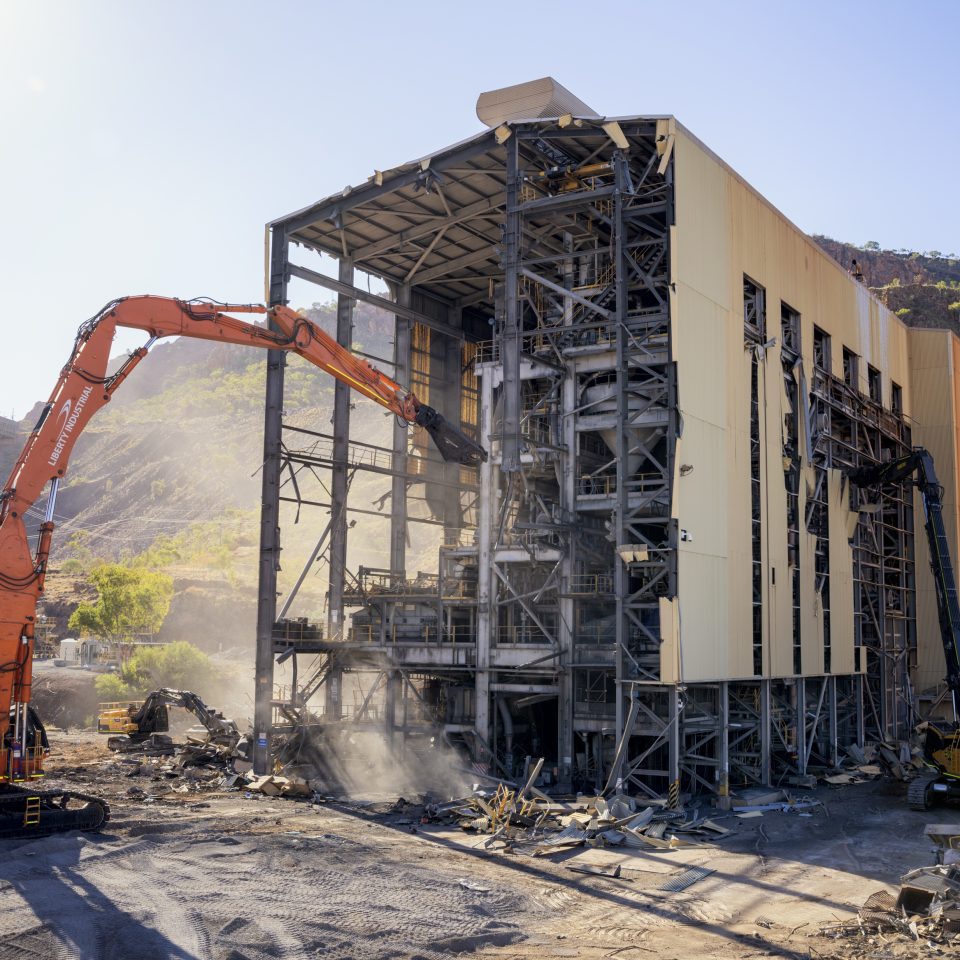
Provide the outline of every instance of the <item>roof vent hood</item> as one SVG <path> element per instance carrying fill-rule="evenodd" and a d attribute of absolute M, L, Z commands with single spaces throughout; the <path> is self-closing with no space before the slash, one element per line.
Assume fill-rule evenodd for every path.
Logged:
<path fill-rule="evenodd" d="M 563 116 L 568 114 L 580 117 L 598 117 L 599 114 L 550 76 L 482 93 L 477 100 L 476 113 L 481 122 L 492 128 L 498 127 L 505 122 Z"/>

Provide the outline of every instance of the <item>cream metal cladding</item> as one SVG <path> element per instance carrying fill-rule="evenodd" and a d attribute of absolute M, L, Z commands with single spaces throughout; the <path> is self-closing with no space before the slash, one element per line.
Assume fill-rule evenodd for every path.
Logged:
<path fill-rule="evenodd" d="M 948 330 L 912 328 L 909 333 L 913 410 L 916 427 L 914 437 L 916 443 L 929 449 L 934 458 L 938 479 L 944 488 L 943 511 L 950 551 L 956 568 L 960 538 L 958 527 L 958 448 L 960 444 L 960 339 Z M 915 689 L 920 692 L 942 685 L 946 671 L 938 620 L 935 589 L 930 570 L 928 546 L 918 520 L 915 541 L 917 580 L 917 617 L 918 659 L 915 675 Z M 922 517 L 922 506 L 917 497 L 916 517 Z"/>
<path fill-rule="evenodd" d="M 803 381 L 808 391 L 812 381 L 814 324 L 830 335 L 831 369 L 840 371 L 844 346 L 859 356 L 859 390 L 867 392 L 867 364 L 881 370 L 883 404 L 891 406 L 891 380 L 902 386 L 905 410 L 909 415 L 910 384 L 906 327 L 826 254 L 675 121 L 669 121 L 674 136 L 676 221 L 671 238 L 673 290 L 671 303 L 673 351 L 677 364 L 682 433 L 677 445 L 674 514 L 687 537 L 678 544 L 678 601 L 662 601 L 665 641 L 662 651 L 663 680 L 689 682 L 754 677 L 751 622 L 750 353 L 744 347 L 743 284 L 745 275 L 765 290 L 767 347 L 762 348 L 758 379 L 760 419 L 763 588 L 763 673 L 765 677 L 793 676 L 792 586 L 787 556 L 787 513 L 783 461 L 783 437 L 786 399 L 781 368 L 780 301 L 800 313 Z M 854 673 L 854 621 L 849 499 L 840 471 L 828 471 L 830 555 L 831 655 L 829 672 L 824 670 L 823 616 L 814 586 L 813 537 L 800 525 L 802 676 Z M 801 428 L 800 517 L 813 484 L 813 473 Z"/>

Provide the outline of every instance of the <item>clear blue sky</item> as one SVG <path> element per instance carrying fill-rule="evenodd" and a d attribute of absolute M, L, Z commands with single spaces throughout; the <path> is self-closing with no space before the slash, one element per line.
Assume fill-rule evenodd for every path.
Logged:
<path fill-rule="evenodd" d="M 48 395 L 80 322 L 113 297 L 144 292 L 243 301 L 263 299 L 263 223 L 396 164 L 479 131 L 473 108 L 479 91 L 551 74 L 603 114 L 673 113 L 803 229 L 851 241 L 947 252 L 960 249 L 960 135 L 955 47 L 960 31 L 960 2 L 775 2 L 529 2 L 295 2 L 291 0 L 0 0 L 0 202 L 0 278 L 4 304 L 0 345 L 0 414 L 22 416 L 33 402 Z"/>

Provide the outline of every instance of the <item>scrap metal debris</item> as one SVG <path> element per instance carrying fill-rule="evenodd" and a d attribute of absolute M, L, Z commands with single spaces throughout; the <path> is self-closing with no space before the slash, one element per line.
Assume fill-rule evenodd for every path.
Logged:
<path fill-rule="evenodd" d="M 564 867 L 570 871 L 588 875 L 614 879 L 629 879 L 622 877 L 622 864 L 617 864 L 612 869 L 608 869 L 601 867 L 595 867 L 586 865 L 568 864 Z"/>
<path fill-rule="evenodd" d="M 704 867 L 692 867 L 672 877 L 660 885 L 658 889 L 667 892 L 680 892 L 715 872 L 713 869 Z"/>
<path fill-rule="evenodd" d="M 960 947 L 960 867 L 953 865 L 934 865 L 913 870 L 901 877 L 899 894 L 895 896 L 887 891 L 877 891 L 868 897 L 855 918 L 823 924 L 819 931 L 820 935 L 836 939 L 852 937 L 879 938 L 885 942 L 923 942 L 930 946 L 949 944 Z"/>
<path fill-rule="evenodd" d="M 582 847 L 618 847 L 648 849 L 667 852 L 683 847 L 707 846 L 732 832 L 698 811 L 669 810 L 664 802 L 649 801 L 649 805 L 639 809 L 635 798 L 625 797 L 580 796 L 574 799 L 551 798 L 534 786 L 542 761 L 534 767 L 524 786 L 515 787 L 501 781 L 494 790 L 476 789 L 472 795 L 441 804 L 427 804 L 424 816 L 427 821 L 457 823 L 463 830 L 483 837 L 478 845 L 485 849 L 511 852 L 523 847 L 533 856 L 553 856 Z"/>
<path fill-rule="evenodd" d="M 467 878 L 459 878 L 457 882 L 463 888 L 473 892 L 484 893 L 492 892 L 490 887 L 483 886 Z"/>

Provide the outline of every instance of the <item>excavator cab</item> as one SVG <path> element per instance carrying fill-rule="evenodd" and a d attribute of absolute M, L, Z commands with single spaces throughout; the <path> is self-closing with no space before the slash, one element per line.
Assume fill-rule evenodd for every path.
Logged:
<path fill-rule="evenodd" d="M 151 694 L 145 701 L 102 703 L 98 716 L 98 734 L 127 736 L 131 741 L 139 742 L 158 732 L 167 732 L 169 728 L 169 718 L 167 705 Z"/>
<path fill-rule="evenodd" d="M 960 727 L 948 720 L 925 721 L 917 729 L 923 737 L 924 758 L 930 769 L 917 776 L 908 786 L 908 804 L 912 809 L 925 810 L 939 801 L 960 799 Z"/>

